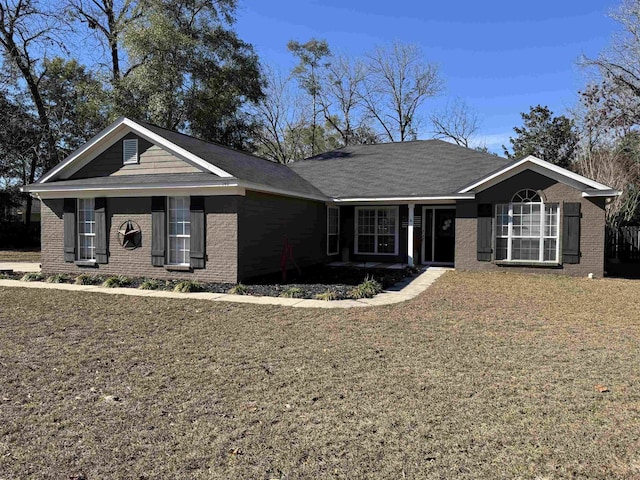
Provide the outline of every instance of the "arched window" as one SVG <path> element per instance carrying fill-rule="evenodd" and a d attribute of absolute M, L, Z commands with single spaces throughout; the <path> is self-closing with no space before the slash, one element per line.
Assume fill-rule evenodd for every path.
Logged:
<path fill-rule="evenodd" d="M 516 193 L 512 198 L 512 203 L 533 203 L 531 202 L 541 203 L 542 201 L 539 195 L 536 191 L 529 189 L 524 189 Z"/>
<path fill-rule="evenodd" d="M 544 203 L 539 193 L 531 189 L 523 189 L 514 194 L 510 203 L 496 205 L 496 229 L 495 244 L 496 260 L 534 262 L 546 262 L 557 263 L 559 254 L 559 243 L 558 239 L 559 227 L 558 204 Z"/>

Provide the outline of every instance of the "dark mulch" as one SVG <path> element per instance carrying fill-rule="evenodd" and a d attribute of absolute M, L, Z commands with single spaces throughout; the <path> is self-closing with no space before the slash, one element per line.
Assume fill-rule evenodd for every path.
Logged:
<path fill-rule="evenodd" d="M 282 275 L 278 274 L 256 277 L 243 284 L 243 294 L 248 295 L 280 297 L 283 293 L 297 288 L 296 297 L 310 299 L 329 291 L 335 294 L 334 299 L 342 299 L 349 298 L 349 292 L 356 286 L 368 278 L 372 278 L 379 282 L 383 288 L 387 288 L 416 273 L 415 269 L 395 269 L 339 267 L 316 266 L 303 269 L 299 272 L 289 272 L 286 283 L 282 283 Z M 215 293 L 227 293 L 236 285 L 228 283 L 199 282 L 194 291 L 199 291 Z M 143 283 L 153 279 L 140 277 L 123 277 L 126 282 L 119 287 L 139 288 Z M 82 275 L 84 285 L 101 285 L 110 277 L 98 275 Z M 159 280 L 156 289 L 172 291 L 182 280 Z M 56 283 L 76 283 L 77 276 L 71 275 L 63 275 L 58 278 Z M 24 273 L 6 273 L 3 278 L 21 279 Z M 45 277 L 41 281 L 48 281 Z"/>

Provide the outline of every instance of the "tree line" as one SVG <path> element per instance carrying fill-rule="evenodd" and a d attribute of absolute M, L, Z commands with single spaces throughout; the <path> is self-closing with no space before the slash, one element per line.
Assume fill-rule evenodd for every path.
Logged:
<path fill-rule="evenodd" d="M 124 115 L 263 156 L 275 162 L 286 163 L 347 145 L 414 140 L 428 128 L 433 137 L 488 151 L 473 141 L 481 126 L 477 113 L 462 99 L 451 100 L 444 109 L 424 117 L 419 114 L 426 100 L 442 93 L 445 85 L 437 64 L 426 59 L 419 46 L 397 42 L 374 48 L 360 57 L 334 53 L 325 39 L 293 40 L 286 46 L 297 63 L 291 71 L 282 71 L 262 65 L 253 47 L 239 38 L 233 27 L 239 0 L 0 0 L 0 114 L 5 121 L 0 129 L 0 171 L 5 193 L 20 184 L 31 183 L 118 116 Z M 578 105 L 566 115 L 557 116 L 543 105 L 531 106 L 504 149 L 505 157 L 518 158 L 531 154 L 586 175 L 624 192 L 608 209 L 608 223 L 617 224 L 637 219 L 640 196 L 640 56 L 640 0 L 625 0 L 613 14 L 622 30 L 610 47 L 596 58 L 582 58 L 580 64 L 593 74 L 579 95 Z"/>

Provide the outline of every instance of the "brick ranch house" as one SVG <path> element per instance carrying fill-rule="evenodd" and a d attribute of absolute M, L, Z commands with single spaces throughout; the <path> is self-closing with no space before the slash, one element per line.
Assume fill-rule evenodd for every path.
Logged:
<path fill-rule="evenodd" d="M 512 268 L 528 271 L 547 271 L 572 275 L 603 275 L 605 238 L 605 203 L 619 193 L 604 185 L 531 156 L 515 162 L 437 140 L 346 147 L 285 166 L 255 156 L 141 122 L 121 117 L 25 190 L 42 201 L 42 269 L 44 273 L 72 273 L 91 272 L 109 275 L 143 276 L 161 279 L 179 278 L 232 283 L 280 270 L 284 252 L 300 266 L 341 261 L 452 265 L 461 270 L 496 270 Z"/>

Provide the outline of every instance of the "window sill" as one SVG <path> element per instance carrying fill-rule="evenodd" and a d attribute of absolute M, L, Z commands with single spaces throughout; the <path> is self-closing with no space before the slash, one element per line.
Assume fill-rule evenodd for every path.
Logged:
<path fill-rule="evenodd" d="M 192 269 L 190 265 L 166 265 L 164 266 L 165 270 L 170 271 L 190 272 L 193 270 Z"/>
<path fill-rule="evenodd" d="M 516 261 L 500 260 L 493 262 L 497 265 L 503 267 L 522 267 L 545 268 L 560 268 L 563 266 L 557 262 L 550 262 L 528 261 Z"/>
<path fill-rule="evenodd" d="M 83 267 L 97 268 L 98 266 L 97 262 L 94 260 L 78 260 L 74 262 L 76 266 Z"/>

